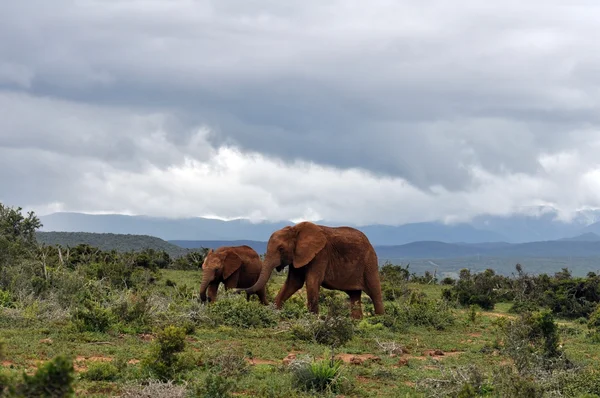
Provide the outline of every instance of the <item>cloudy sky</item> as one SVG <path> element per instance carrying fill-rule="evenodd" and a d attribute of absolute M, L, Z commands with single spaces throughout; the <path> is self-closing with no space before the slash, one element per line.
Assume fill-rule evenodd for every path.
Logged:
<path fill-rule="evenodd" d="M 600 206 L 600 45 L 600 5 L 596 0 L 560 1 L 420 1 L 214 0 L 25 0 L 0 2 L 0 201 L 45 213 L 56 211 L 110 212 L 175 217 L 208 216 L 279 220 L 320 219 L 358 223 L 398 223 L 433 220 L 466 220 L 477 214 L 511 214 L 539 204 L 556 206 L 567 219 L 576 209 Z"/>

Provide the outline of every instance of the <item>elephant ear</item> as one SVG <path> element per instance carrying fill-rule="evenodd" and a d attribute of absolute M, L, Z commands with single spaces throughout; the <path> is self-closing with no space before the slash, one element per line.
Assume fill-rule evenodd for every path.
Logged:
<path fill-rule="evenodd" d="M 293 264 L 294 268 L 299 268 L 307 265 L 325 246 L 327 241 L 325 235 L 317 225 L 309 222 L 304 222 L 296 225 L 297 233 Z"/>
<path fill-rule="evenodd" d="M 228 252 L 223 261 L 223 279 L 227 279 L 236 271 L 240 268 L 242 264 L 242 260 L 237 254 L 233 252 Z"/>
<path fill-rule="evenodd" d="M 205 256 L 204 260 L 202 264 L 202 269 L 205 269 L 205 266 L 210 255 L 213 251 L 214 250 L 210 249 L 209 250 Z"/>

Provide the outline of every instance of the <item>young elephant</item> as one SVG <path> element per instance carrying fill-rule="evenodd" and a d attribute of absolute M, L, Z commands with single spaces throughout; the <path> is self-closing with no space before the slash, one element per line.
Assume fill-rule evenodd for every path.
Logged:
<path fill-rule="evenodd" d="M 208 289 L 208 302 L 215 302 L 219 285 L 222 281 L 226 289 L 239 288 L 247 288 L 254 285 L 258 279 L 260 275 L 262 267 L 262 262 L 256 251 L 248 246 L 245 245 L 241 246 L 223 246 L 214 251 L 210 249 L 206 257 L 202 266 L 203 272 L 203 277 L 200 289 L 200 297 L 202 302 L 206 302 Z M 247 293 L 247 300 L 249 300 L 251 294 L 256 294 L 259 298 L 262 304 L 268 305 L 266 298 L 266 287 L 264 286 L 252 293 Z"/>

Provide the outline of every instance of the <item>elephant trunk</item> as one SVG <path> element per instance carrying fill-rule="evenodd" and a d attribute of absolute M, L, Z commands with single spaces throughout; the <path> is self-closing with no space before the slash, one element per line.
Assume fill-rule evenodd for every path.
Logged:
<path fill-rule="evenodd" d="M 258 279 L 254 285 L 250 287 L 245 289 L 241 289 L 240 292 L 245 292 L 248 294 L 253 294 L 260 290 L 265 286 L 268 281 L 275 266 L 272 266 L 270 262 L 263 264 L 261 271 Z"/>
<path fill-rule="evenodd" d="M 206 302 L 207 298 L 206 291 L 209 285 L 212 280 L 212 277 L 208 275 L 209 271 L 205 270 L 203 272 L 203 277 L 200 288 L 200 298 L 202 302 Z"/>

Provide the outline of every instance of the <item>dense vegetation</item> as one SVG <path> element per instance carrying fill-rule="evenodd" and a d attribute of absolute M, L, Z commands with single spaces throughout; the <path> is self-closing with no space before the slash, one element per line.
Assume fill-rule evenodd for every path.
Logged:
<path fill-rule="evenodd" d="M 119 252 L 142 251 L 142 250 L 151 249 L 155 251 L 165 251 L 171 257 L 176 258 L 187 254 L 189 250 L 152 236 L 144 235 L 138 235 L 103 233 L 63 232 L 46 232 L 36 231 L 36 238 L 39 243 L 51 246 L 58 245 L 65 247 L 74 247 L 81 244 L 85 244 L 91 246 L 107 251 L 115 250 Z"/>
<path fill-rule="evenodd" d="M 204 252 L 191 252 L 177 260 L 162 250 L 123 251 L 105 250 L 86 244 L 70 247 L 39 245 L 34 231 L 41 226 L 36 216 L 0 205 L 0 396 L 19 396 L 228 397 L 236 396 L 280 397 L 337 396 L 356 397 L 479 397 L 600 397 L 600 372 L 596 371 L 600 356 L 600 278 L 594 274 L 574 278 L 567 269 L 551 275 L 528 275 L 519 264 L 511 277 L 496 274 L 492 269 L 477 274 L 464 269 L 456 280 L 427 273 L 419 275 L 400 265 L 384 264 L 381 273 L 386 313 L 375 317 L 371 301 L 363 295 L 364 319 L 352 321 L 344 293 L 321 289 L 320 315 L 307 314 L 304 289 L 295 294 L 280 311 L 233 293 L 221 292 L 215 304 L 201 305 L 197 297 Z M 285 276 L 275 275 L 268 285 L 271 302 Z"/>

